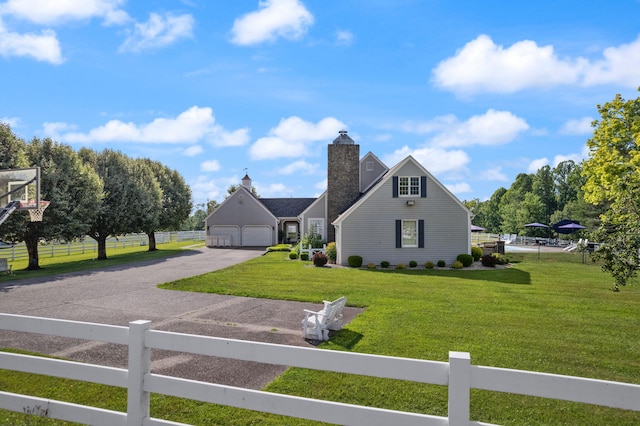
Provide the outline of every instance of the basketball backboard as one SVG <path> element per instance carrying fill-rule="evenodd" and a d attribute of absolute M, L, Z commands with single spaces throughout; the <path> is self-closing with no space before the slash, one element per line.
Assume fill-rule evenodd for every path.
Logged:
<path fill-rule="evenodd" d="M 0 209 L 6 206 L 13 201 L 20 201 L 19 209 L 36 209 L 40 207 L 40 167 L 35 168 L 13 169 L 4 169 L 0 170 Z"/>

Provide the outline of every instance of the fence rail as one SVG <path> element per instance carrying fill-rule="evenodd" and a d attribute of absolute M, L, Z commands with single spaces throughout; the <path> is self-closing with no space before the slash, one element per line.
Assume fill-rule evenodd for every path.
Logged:
<path fill-rule="evenodd" d="M 93 252 L 97 253 L 98 249 L 97 242 L 88 236 L 79 241 L 67 242 L 49 242 L 39 245 L 38 251 L 39 257 L 49 257 L 66 256 L 89 253 Z M 204 241 L 205 237 L 205 231 L 175 231 L 171 232 L 155 232 L 156 244 L 168 243 L 174 241 Z M 135 233 L 121 236 L 108 238 L 106 242 L 107 249 L 115 249 L 148 245 L 148 235 Z M 27 249 L 24 243 L 20 243 L 13 246 L 4 248 L 0 247 L 0 257 L 12 262 L 17 260 L 28 259 L 28 254 Z"/>
<path fill-rule="evenodd" d="M 471 365 L 469 353 L 450 351 L 449 362 L 431 361 L 316 349 L 152 330 L 150 321 L 133 321 L 127 327 L 7 314 L 0 314 L 0 329 L 129 345 L 128 370 L 124 369 L 16 354 L 0 352 L 0 368 L 104 384 L 128 389 L 127 413 L 4 392 L 0 392 L 0 408 L 68 421 L 99 425 L 178 425 L 174 422 L 150 417 L 150 393 L 156 393 L 281 415 L 338 424 L 381 425 L 395 424 L 410 425 L 485 425 L 470 420 L 470 392 L 471 388 L 549 398 L 640 411 L 640 385 L 550 374 Z M 151 373 L 151 349 L 159 349 L 288 366 L 442 385 L 448 386 L 449 416 L 443 417 L 310 399 L 184 379 Z"/>

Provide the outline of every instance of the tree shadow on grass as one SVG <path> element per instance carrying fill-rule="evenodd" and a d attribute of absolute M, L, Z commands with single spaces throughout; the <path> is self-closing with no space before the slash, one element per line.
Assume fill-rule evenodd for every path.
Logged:
<path fill-rule="evenodd" d="M 516 268 L 505 268 L 503 269 L 465 270 L 445 269 L 440 270 L 436 269 L 430 270 L 413 270 L 403 269 L 387 270 L 373 269 L 368 271 L 374 273 L 385 273 L 417 276 L 423 276 L 427 277 L 432 276 L 444 277 L 454 279 L 476 280 L 497 282 L 510 284 L 527 285 L 531 285 L 531 278 L 529 273 Z"/>

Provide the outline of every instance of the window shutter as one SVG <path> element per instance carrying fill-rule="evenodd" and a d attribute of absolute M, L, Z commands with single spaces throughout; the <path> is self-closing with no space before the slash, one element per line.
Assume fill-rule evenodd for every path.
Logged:
<path fill-rule="evenodd" d="M 402 246 L 402 221 L 400 220 L 396 220 L 396 248 L 401 248 Z"/>
<path fill-rule="evenodd" d="M 424 228 L 424 220 L 419 220 L 418 223 L 418 246 L 419 248 L 423 248 L 425 247 Z"/>
<path fill-rule="evenodd" d="M 420 179 L 421 194 L 421 198 L 426 198 L 427 196 L 427 181 L 426 176 L 421 176 Z"/>
<path fill-rule="evenodd" d="M 393 198 L 398 198 L 398 176 L 393 176 L 392 179 L 392 183 L 393 189 L 392 187 L 393 194 Z"/>

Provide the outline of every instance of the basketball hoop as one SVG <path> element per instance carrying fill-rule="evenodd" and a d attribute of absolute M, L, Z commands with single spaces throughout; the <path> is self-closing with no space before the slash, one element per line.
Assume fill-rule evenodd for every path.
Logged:
<path fill-rule="evenodd" d="M 30 200 L 26 203 L 20 202 L 20 209 L 28 209 L 29 214 L 31 222 L 41 222 L 43 217 L 43 213 L 45 209 L 50 205 L 50 201 L 40 201 L 39 207 L 36 207 L 35 200 Z"/>

